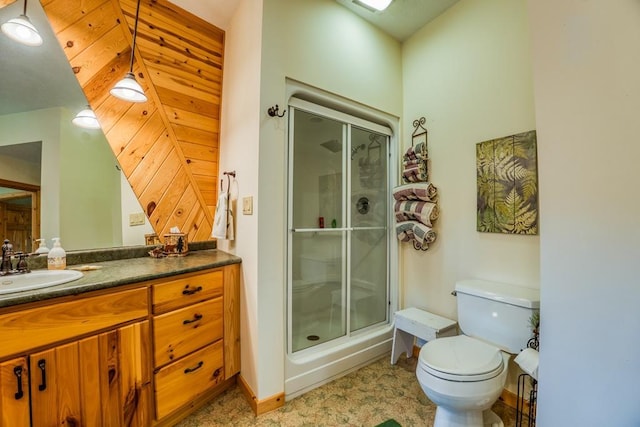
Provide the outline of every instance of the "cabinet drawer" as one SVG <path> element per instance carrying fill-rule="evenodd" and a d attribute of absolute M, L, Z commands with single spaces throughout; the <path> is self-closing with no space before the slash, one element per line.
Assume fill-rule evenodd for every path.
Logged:
<path fill-rule="evenodd" d="M 223 291 L 223 269 L 219 270 L 193 275 L 162 283 L 153 285 L 152 289 L 153 311 L 155 313 L 164 312 L 178 308 L 200 301 L 221 295 Z"/>
<path fill-rule="evenodd" d="M 198 395 L 224 380 L 223 357 L 223 344 L 221 340 L 163 368 L 156 373 L 155 378 L 156 418 L 161 419 L 176 409 L 192 400 Z"/>
<path fill-rule="evenodd" d="M 135 290 L 124 291 L 59 303 L 52 302 L 51 305 L 0 315 L 0 357 L 23 352 L 36 347 L 46 345 L 96 331 L 147 316 L 148 312 L 148 305 L 147 288 L 140 288 Z"/>
<path fill-rule="evenodd" d="M 159 367 L 182 357 L 196 349 L 200 348 L 223 337 L 223 297 L 218 298 L 153 317 L 155 352 L 155 366 Z"/>

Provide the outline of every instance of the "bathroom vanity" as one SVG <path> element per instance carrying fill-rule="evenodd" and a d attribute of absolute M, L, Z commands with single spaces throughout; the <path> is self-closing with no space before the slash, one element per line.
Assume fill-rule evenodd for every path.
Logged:
<path fill-rule="evenodd" d="M 97 269 L 85 272 L 82 279 L 40 290 L 8 294 L 0 297 L 0 426 L 88 425 L 105 426 L 149 426 L 172 425 L 233 384 L 240 370 L 239 301 L 239 258 L 216 250 L 193 251 L 189 256 L 158 259 L 146 257 L 92 263 Z"/>

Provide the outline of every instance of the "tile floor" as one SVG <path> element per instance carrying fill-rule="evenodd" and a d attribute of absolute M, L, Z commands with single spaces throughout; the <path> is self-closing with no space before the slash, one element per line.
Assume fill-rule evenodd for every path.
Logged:
<path fill-rule="evenodd" d="M 338 426 L 373 427 L 393 417 L 403 427 L 432 426 L 436 408 L 423 393 L 415 377 L 415 367 L 416 359 L 406 359 L 403 355 L 396 365 L 390 365 L 388 356 L 346 376 L 313 390 L 286 403 L 283 407 L 258 417 L 254 416 L 240 389 L 235 385 L 212 402 L 181 422 L 177 427 L 248 426 L 314 427 L 319 426 Z M 498 401 L 492 409 L 503 419 L 505 427 L 515 427 L 515 410 Z"/>

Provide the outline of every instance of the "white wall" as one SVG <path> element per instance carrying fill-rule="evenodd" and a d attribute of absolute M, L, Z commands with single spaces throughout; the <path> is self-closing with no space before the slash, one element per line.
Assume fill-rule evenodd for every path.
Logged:
<path fill-rule="evenodd" d="M 529 8 L 532 33 L 535 94 L 539 148 L 542 216 L 541 255 L 541 341 L 538 422 L 541 426 L 605 426 L 628 427 L 640 425 L 638 398 L 640 343 L 638 339 L 640 328 L 640 263 L 640 202 L 637 190 L 640 122 L 640 3 L 636 0 L 620 0 L 616 2 L 529 0 Z"/>
<path fill-rule="evenodd" d="M 456 281 L 465 278 L 481 278 L 535 288 L 539 287 L 539 237 L 482 233 L 476 232 L 476 143 L 536 128 L 533 106 L 533 93 L 526 2 L 522 0 L 461 0 L 442 15 L 420 30 L 403 45 L 404 149 L 411 145 L 412 120 L 425 116 L 428 133 L 428 144 L 431 162 L 430 178 L 439 190 L 440 217 L 435 226 L 439 239 L 425 252 L 415 251 L 410 245 L 402 244 L 404 306 L 417 306 L 451 318 L 457 318 L 455 297 L 450 296 Z"/>
<path fill-rule="evenodd" d="M 146 243 L 145 238 L 145 234 L 153 234 L 154 231 L 146 215 L 144 215 L 145 220 L 143 225 L 137 225 L 133 226 L 129 225 L 130 214 L 140 213 L 144 214 L 144 210 L 141 206 L 130 185 L 124 173 L 120 172 L 121 213 L 120 211 L 122 226 L 122 246 L 128 246 L 143 245 Z"/>
<path fill-rule="evenodd" d="M 48 239 L 59 236 L 60 230 L 60 181 L 59 177 L 61 136 L 60 121 L 61 109 L 53 108 L 24 113 L 14 114 L 0 116 L 0 145 L 6 145 L 29 142 L 42 141 L 42 160 L 41 181 L 37 184 L 41 186 L 41 236 Z M 14 178 L 2 176 L 10 180 L 19 180 Z M 48 245 L 52 245 L 49 240 Z"/>
<path fill-rule="evenodd" d="M 123 244 L 123 223 L 121 211 L 120 173 L 115 167 L 117 162 L 102 132 L 80 129 L 71 124 L 73 113 L 63 108 L 50 108 L 0 117 L 0 145 L 42 141 L 42 159 L 40 176 L 37 182 L 25 181 L 41 186 L 41 237 L 47 239 L 50 247 L 52 237 L 60 237 L 64 249 L 71 250 L 119 246 Z M 28 178 L 13 171 L 8 175 L 0 174 L 2 178 L 18 181 Z M 138 226 L 139 233 L 134 244 L 144 244 L 144 228 Z M 135 200 L 130 186 L 123 194 Z M 137 211 L 141 210 L 137 202 Z"/>
<path fill-rule="evenodd" d="M 121 172 L 116 168 L 117 162 L 102 131 L 88 130 L 77 127 L 70 122 L 76 114 L 65 109 L 61 109 L 60 122 L 60 167 L 58 179 L 60 183 L 60 235 L 52 236 L 42 234 L 42 238 L 60 237 L 62 246 L 68 250 L 122 246 L 122 232 L 120 178 Z M 43 153 L 43 164 L 48 160 Z M 42 217 L 48 214 L 43 209 Z"/>
<path fill-rule="evenodd" d="M 401 244 L 403 281 L 404 307 L 417 306 L 453 319 L 457 319 L 456 300 L 451 294 L 458 279 L 480 278 L 535 288 L 539 288 L 539 237 L 476 232 L 476 144 L 486 140 L 535 129 L 532 76 L 527 15 L 525 0 L 462 0 L 419 31 L 403 45 L 404 109 L 405 149 L 411 144 L 412 120 L 425 116 L 430 158 L 430 180 L 438 187 L 440 216 L 435 225 L 439 240 L 426 252 L 415 251 L 410 245 Z M 519 371 L 512 362 L 506 388 L 516 394 Z"/>
<path fill-rule="evenodd" d="M 275 104 L 285 107 L 287 102 L 285 81 L 287 77 L 343 96 L 397 116 L 401 114 L 401 61 L 399 44 L 332 0 L 264 0 L 259 117 L 260 121 L 259 147 L 253 146 L 252 150 L 259 150 L 258 179 L 258 236 L 249 244 L 258 245 L 257 262 L 256 312 L 247 313 L 253 328 L 243 340 L 243 347 L 248 339 L 255 359 L 253 366 L 246 366 L 243 359 L 243 369 L 253 369 L 256 375 L 255 382 L 250 384 L 261 400 L 282 392 L 284 388 L 285 328 L 285 298 L 286 276 L 285 272 L 286 236 L 286 136 L 287 118 L 272 118 L 266 115 L 267 109 Z"/>
<path fill-rule="evenodd" d="M 258 208 L 258 157 L 261 150 L 259 142 L 259 133 L 260 109 L 259 104 L 262 25 L 262 1 L 242 0 L 225 33 L 224 79 L 222 100 L 220 157 L 219 172 L 236 170 L 236 178 L 231 188 L 231 196 L 235 204 L 235 241 L 218 240 L 217 244 L 220 249 L 242 257 L 241 292 L 241 374 L 255 392 L 258 388 L 258 341 L 257 336 L 260 332 L 257 324 L 259 286 L 257 266 L 258 262 L 258 216 L 261 212 Z M 253 215 L 243 215 L 241 211 L 243 197 L 253 197 Z"/>

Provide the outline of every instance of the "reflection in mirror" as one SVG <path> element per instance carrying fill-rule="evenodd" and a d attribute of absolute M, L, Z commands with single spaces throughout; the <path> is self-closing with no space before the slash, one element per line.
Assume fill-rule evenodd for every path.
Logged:
<path fill-rule="evenodd" d="M 8 228 L 3 223 L 1 239 L 9 238 L 16 248 L 21 245 L 22 250 L 31 251 L 33 238 L 45 238 L 50 247 L 52 237 L 60 237 L 63 247 L 68 250 L 94 249 L 126 245 L 145 245 L 144 235 L 153 231 L 147 220 L 143 226 L 129 226 L 129 215 L 143 212 L 126 179 L 123 175 L 102 131 L 81 129 L 70 123 L 76 113 L 86 107 L 87 101 L 53 33 L 39 2 L 29 2 L 28 15 L 44 39 L 43 46 L 33 47 L 22 45 L 0 33 L 0 51 L 4 54 L 0 65 L 1 84 L 0 91 L 0 180 L 34 186 L 40 189 L 40 203 L 27 209 L 38 209 L 37 215 L 29 215 L 32 229 L 21 234 L 13 224 Z M 22 2 L 15 2 L 0 9 L 0 22 L 22 14 Z M 25 190 L 1 183 L 9 194 Z"/>

